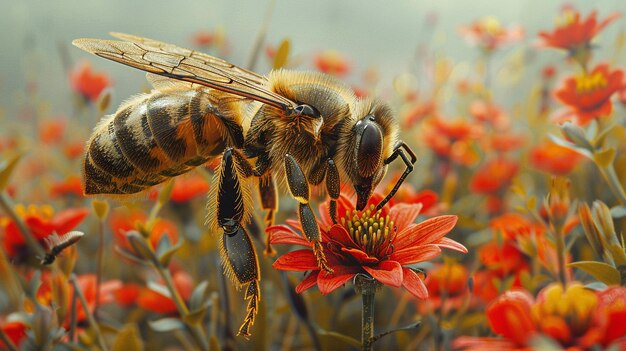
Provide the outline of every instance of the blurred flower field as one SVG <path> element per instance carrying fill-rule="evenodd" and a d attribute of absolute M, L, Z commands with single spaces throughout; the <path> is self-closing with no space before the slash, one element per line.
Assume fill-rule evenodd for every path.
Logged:
<path fill-rule="evenodd" d="M 427 44 L 417 51 L 418 68 L 398 75 L 387 87 L 374 66 L 363 70 L 349 53 L 324 48 L 312 54 L 299 53 L 288 39 L 264 42 L 261 35 L 253 65 L 258 72 L 281 68 L 321 71 L 348 81 L 358 98 L 379 96 L 393 106 L 403 139 L 419 156 L 413 172 L 392 199 L 378 212 L 373 209 L 402 177 L 401 162 L 391 163 L 385 179 L 377 188 L 364 211 L 356 211 L 354 189 L 345 185 L 337 202 L 339 220 L 335 224 L 329 214 L 330 201 L 321 186 L 311 197 L 331 273 L 322 268 L 298 220 L 297 202 L 283 190 L 274 225 L 265 228 L 264 211 L 256 211 L 247 226 L 259 254 L 261 301 L 234 287 L 222 269 L 218 236 L 209 229 L 207 200 L 220 160 L 214 160 L 145 193 L 128 198 L 84 197 L 82 171 L 85 144 L 98 120 L 117 109 L 111 101 L 117 87 L 109 72 L 95 67 L 97 58 L 72 49 L 64 82 L 57 84 L 73 98 L 70 110 L 57 112 L 35 86 L 29 86 L 16 120 L 4 115 L 0 121 L 0 350 L 523 350 L 626 350 L 626 30 L 624 14 L 582 10 L 564 4 L 558 13 L 542 13 L 543 30 L 529 33 L 523 24 L 505 24 L 490 15 L 459 25 L 455 35 L 464 39 L 475 60 L 464 63 L 467 74 L 458 74 L 454 61 Z M 197 31 L 182 45 L 227 59 L 238 41 L 221 28 Z M 607 49 L 595 44 L 611 26 L 620 28 Z M 555 61 L 542 67 L 531 66 L 534 57 L 557 54 Z M 522 76 L 534 83 L 525 91 L 514 88 Z M 514 91 L 505 104 L 496 98 L 508 89 Z M 75 239 L 63 249 L 58 243 Z"/>

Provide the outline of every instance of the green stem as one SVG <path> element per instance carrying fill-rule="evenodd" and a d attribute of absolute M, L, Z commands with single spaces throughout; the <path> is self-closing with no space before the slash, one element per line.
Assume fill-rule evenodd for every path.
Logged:
<path fill-rule="evenodd" d="M 567 282 L 566 277 L 565 252 L 565 245 L 564 234 L 562 228 L 559 228 L 554 231 L 555 237 L 557 254 L 558 274 L 559 280 L 565 290 Z"/>
<path fill-rule="evenodd" d="M 93 315 L 90 310 L 87 302 L 82 291 L 77 283 L 75 274 L 70 275 L 70 281 L 74 288 L 74 293 L 79 299 L 87 317 L 90 325 L 93 329 L 97 339 L 99 345 L 102 351 L 107 351 L 108 349 L 105 343 L 103 336 L 99 327 Z"/>
<path fill-rule="evenodd" d="M 362 297 L 362 318 L 361 339 L 362 351 L 369 351 L 373 350 L 374 333 L 375 303 L 375 297 L 376 291 L 380 284 L 379 282 L 372 278 L 367 277 L 363 275 L 358 275 L 355 280 L 355 287 L 358 293 L 360 293 Z"/>
<path fill-rule="evenodd" d="M 23 237 L 31 253 L 38 257 L 43 258 L 46 253 L 43 247 L 39 243 L 32 233 L 28 228 L 20 216 L 16 213 L 14 209 L 14 205 L 11 200 L 3 190 L 0 194 L 0 206 L 4 211 L 11 219 L 17 226 Z"/>
<path fill-rule="evenodd" d="M 609 187 L 614 194 L 617 198 L 622 204 L 622 205 L 626 205 L 626 193 L 620 182 L 615 170 L 615 169 L 612 163 L 605 168 L 598 165 L 598 167 L 602 175 L 608 183 Z"/>
<path fill-rule="evenodd" d="M 184 322 L 188 327 L 194 338 L 200 346 L 203 351 L 208 351 L 209 349 L 208 339 L 206 335 L 205 330 L 198 325 L 186 323 L 184 317 L 189 314 L 189 310 L 180 294 L 176 288 L 169 270 L 160 263 L 155 256 L 152 261 L 154 266 L 161 276 L 165 283 L 177 308 L 178 311 Z"/>
<path fill-rule="evenodd" d="M 94 314 L 97 318 L 99 306 L 100 289 L 102 278 L 103 264 L 104 242 L 104 221 L 100 219 L 98 228 L 99 240 L 99 244 L 97 254 L 97 263 L 96 286 L 96 295 L 94 311 Z"/>

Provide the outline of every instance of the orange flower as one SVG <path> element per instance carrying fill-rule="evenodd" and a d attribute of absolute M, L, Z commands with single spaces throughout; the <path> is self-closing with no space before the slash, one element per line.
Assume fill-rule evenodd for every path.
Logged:
<path fill-rule="evenodd" d="M 75 228 L 82 222 L 89 212 L 88 208 L 71 208 L 54 215 L 54 210 L 49 206 L 43 206 L 39 207 L 32 205 L 25 207 L 21 205 L 17 205 L 15 210 L 38 241 L 43 245 L 46 238 L 55 232 L 60 236 Z M 28 261 L 30 254 L 23 236 L 15 222 L 11 220 L 5 220 L 4 222 L 0 221 L 3 232 L 2 241 L 7 254 L 16 262 L 24 262 Z"/>
<path fill-rule="evenodd" d="M 172 192 L 170 197 L 173 202 L 186 202 L 199 195 L 206 195 L 209 188 L 209 184 L 205 178 L 201 175 L 196 173 L 189 174 L 191 175 L 181 177 L 177 177 L 173 186 Z"/>
<path fill-rule="evenodd" d="M 118 209 L 113 211 L 110 218 L 109 223 L 117 244 L 123 249 L 134 253 L 133 247 L 127 239 L 127 234 L 129 231 L 138 230 L 144 225 L 147 220 L 147 215 L 142 211 L 135 209 Z M 178 241 L 178 230 L 176 224 L 164 219 L 157 218 L 152 227 L 149 238 L 152 248 L 157 248 L 159 242 L 164 235 L 168 235 L 170 242 L 174 244 Z"/>
<path fill-rule="evenodd" d="M 443 308 L 444 312 L 451 309 L 460 308 L 468 298 L 469 291 L 467 282 L 468 280 L 468 274 L 467 270 L 462 264 L 456 263 L 449 263 L 447 264 L 439 265 L 429 271 L 425 283 L 428 290 L 428 304 L 435 309 Z"/>
<path fill-rule="evenodd" d="M 565 80 L 563 84 L 555 93 L 556 97 L 563 103 L 571 109 L 579 124 L 584 125 L 588 124 L 592 120 L 601 117 L 610 115 L 612 111 L 612 104 L 610 100 L 613 94 L 623 88 L 626 84 L 624 80 L 624 72 L 620 68 L 610 72 L 607 64 L 599 64 L 589 73 L 584 72 L 580 75 L 569 77 Z"/>
<path fill-rule="evenodd" d="M 536 146 L 530 151 L 529 160 L 531 165 L 539 170 L 554 174 L 555 175 L 565 175 L 571 172 L 580 162 L 583 158 L 583 156 L 577 152 L 569 148 L 557 144 L 551 141 L 547 140 Z"/>
<path fill-rule="evenodd" d="M 428 117 L 433 116 L 437 113 L 438 107 L 434 100 L 430 100 L 422 103 L 416 103 L 407 110 L 403 115 L 402 119 L 402 123 L 403 127 L 408 129 L 415 125 L 419 121 L 423 119 Z"/>
<path fill-rule="evenodd" d="M 27 335 L 26 332 L 29 329 L 28 326 L 21 321 L 12 321 L 10 322 L 6 322 L 0 323 L 0 328 L 13 344 L 19 348 L 23 340 L 25 340 Z M 8 349 L 4 343 L 0 339 L 0 349 Z"/>
<path fill-rule="evenodd" d="M 459 33 L 470 43 L 478 46 L 487 51 L 491 51 L 500 47 L 505 44 L 517 41 L 523 38 L 524 34 L 524 30 L 518 26 L 513 26 L 509 28 L 503 27 L 499 20 L 493 17 L 484 17 L 474 22 L 467 26 L 463 26 L 459 28 Z"/>
<path fill-rule="evenodd" d="M 563 348 L 570 350 L 584 350 L 607 349 L 622 342 L 626 333 L 626 324 L 617 321 L 626 316 L 626 287 L 612 287 L 600 292 L 587 289 L 579 283 L 572 283 L 565 289 L 558 283 L 554 283 L 541 290 L 535 300 L 527 291 L 517 290 L 507 291 L 487 307 L 487 317 L 492 330 L 503 338 L 501 339 L 463 337 L 454 341 L 453 347 L 468 350 L 483 350 L 486 345 L 496 343 L 501 347 L 497 350 L 517 350 L 532 346 L 533 336 L 541 336 L 549 338 Z"/>
<path fill-rule="evenodd" d="M 517 162 L 503 158 L 496 158 L 486 162 L 474 172 L 470 182 L 470 189 L 475 192 L 488 194 L 497 192 L 507 186 L 515 175 L 517 174 L 519 166 L 518 166 Z"/>
<path fill-rule="evenodd" d="M 67 178 L 67 179 L 53 183 L 50 188 L 50 196 L 54 198 L 58 198 L 68 196 L 83 197 L 83 190 L 82 183 L 80 177 L 76 176 L 71 176 Z"/>
<path fill-rule="evenodd" d="M 340 53 L 336 51 L 331 50 L 327 50 L 317 54 L 314 59 L 314 66 L 321 72 L 333 75 L 339 76 L 343 76 L 347 74 L 351 69 L 350 64 L 347 58 Z"/>
<path fill-rule="evenodd" d="M 335 272 L 330 274 L 321 271 L 311 248 L 312 244 L 302 236 L 299 221 L 290 220 L 286 222 L 298 232 L 285 225 L 278 225 L 266 228 L 272 244 L 293 244 L 308 247 L 287 253 L 276 259 L 273 267 L 280 270 L 310 272 L 296 288 L 297 293 L 317 285 L 322 294 L 328 294 L 344 284 L 358 274 L 365 274 L 384 284 L 395 287 L 403 287 L 412 294 L 421 299 L 428 298 L 428 292 L 420 275 L 407 266 L 416 263 L 432 259 L 441 253 L 441 248 L 446 248 L 465 253 L 467 249 L 457 242 L 444 237 L 456 224 L 457 217 L 451 215 L 434 217 L 419 223 L 414 223 L 422 205 L 398 203 L 389 208 L 385 207 L 379 212 L 373 213 L 373 205 L 359 214 L 348 199 L 341 196 L 338 202 L 338 214 L 348 214 L 341 219 L 341 224 L 333 224 L 328 213 L 328 204 L 320 205 L 322 244 L 329 265 Z M 371 202 L 381 201 L 382 197 L 376 193 Z"/>
<path fill-rule="evenodd" d="M 67 124 L 67 119 L 60 117 L 53 119 L 48 119 L 44 120 L 39 123 L 39 140 L 43 143 L 48 145 L 55 144 L 61 141 L 63 138 Z"/>
<path fill-rule="evenodd" d="M 481 246 L 478 252 L 480 262 L 491 271 L 495 272 L 500 277 L 505 277 L 528 269 L 528 264 L 525 257 L 517 247 L 510 242 L 505 242 L 500 244 L 493 241 Z"/>
<path fill-rule="evenodd" d="M 142 288 L 139 293 L 137 300 L 137 305 L 146 310 L 162 314 L 177 314 L 177 307 L 171 297 L 159 291 L 148 288 Z M 188 300 L 191 296 L 193 289 L 193 282 L 189 274 L 183 271 L 178 271 L 173 274 L 172 280 L 176 289 L 184 300 Z"/>
<path fill-rule="evenodd" d="M 621 16 L 617 13 L 612 14 L 598 23 L 596 11 L 592 11 L 588 17 L 581 21 L 581 13 L 570 7 L 566 7 L 563 12 L 562 23 L 555 29 L 551 32 L 543 31 L 538 34 L 542 40 L 542 46 L 568 50 L 572 56 L 576 51 L 583 48 L 587 49 L 591 47 L 590 42 L 595 36 L 609 24 Z"/>
<path fill-rule="evenodd" d="M 542 226 L 536 223 L 531 221 L 517 213 L 507 213 L 491 220 L 490 227 L 494 232 L 502 234 L 505 240 L 515 240 L 521 237 L 538 236 L 543 235 L 544 230 Z"/>
<path fill-rule="evenodd" d="M 453 161 L 463 165 L 469 165 L 475 163 L 478 159 L 478 155 L 472 147 L 473 141 L 482 135 L 482 127 L 463 119 L 447 120 L 439 117 L 435 117 L 426 121 L 423 125 L 421 136 L 425 144 L 439 156 Z"/>
<path fill-rule="evenodd" d="M 479 122 L 488 124 L 492 126 L 498 130 L 504 130 L 510 127 L 510 120 L 502 108 L 492 103 L 489 103 L 483 100 L 477 100 L 472 102 L 469 109 L 470 114 Z"/>
<path fill-rule="evenodd" d="M 485 141 L 483 145 L 485 151 L 492 150 L 499 152 L 508 152 L 516 150 L 521 148 L 526 145 L 527 140 L 527 136 L 523 134 L 517 134 L 506 132 L 498 132 L 490 135 Z"/>
<path fill-rule="evenodd" d="M 84 61 L 71 73 L 70 78 L 71 85 L 75 92 L 84 97 L 87 101 L 94 102 L 97 100 L 101 92 L 111 84 L 108 76 L 103 73 L 96 73 L 92 71 L 90 63 L 88 61 Z"/>
<path fill-rule="evenodd" d="M 191 39 L 191 40 L 195 46 L 207 48 L 214 47 L 218 49 L 221 54 L 226 54 L 229 48 L 229 44 L 223 29 L 218 28 L 212 31 L 204 30 L 199 31 L 194 34 Z"/>
<path fill-rule="evenodd" d="M 83 155 L 85 145 L 83 140 L 81 140 L 77 141 L 69 142 L 64 145 L 62 150 L 64 155 L 69 159 L 75 159 Z"/>

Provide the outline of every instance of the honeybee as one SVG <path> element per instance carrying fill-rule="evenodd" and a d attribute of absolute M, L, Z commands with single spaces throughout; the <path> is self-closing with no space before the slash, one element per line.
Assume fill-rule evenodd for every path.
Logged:
<path fill-rule="evenodd" d="M 221 233 L 220 250 L 225 272 L 238 288 L 245 287 L 245 298 L 248 302 L 245 318 L 238 333 L 248 336 L 257 311 L 260 278 L 257 254 L 245 226 L 253 209 L 250 180 L 256 182 L 262 208 L 267 210 L 266 224 L 271 224 L 278 206 L 276 180 L 299 202 L 298 215 L 303 231 L 312 245 L 320 267 L 331 273 L 322 249 L 319 227 L 309 204 L 310 185 L 324 187 L 330 198 L 330 217 L 337 222 L 336 201 L 340 193 L 340 181 L 353 186 L 357 196 L 357 209 L 364 209 L 375 188 L 384 177 L 389 163 L 399 157 L 404 161 L 405 170 L 391 191 L 376 207 L 381 209 L 395 193 L 412 169 L 417 157 L 398 137 L 398 126 L 388 105 L 376 99 L 358 99 L 350 88 L 334 77 L 320 73 L 283 70 L 272 71 L 265 77 L 206 54 L 150 39 L 119 33 L 111 34 L 121 40 L 79 39 L 73 41 L 74 45 L 95 55 L 146 71 L 148 80 L 154 89 L 149 93 L 139 95 L 122 104 L 115 113 L 104 118 L 96 127 L 88 143 L 84 163 L 84 190 L 86 194 L 113 194 L 120 195 L 137 193 L 221 156 L 221 161 L 209 202 L 208 222 L 213 231 Z"/>

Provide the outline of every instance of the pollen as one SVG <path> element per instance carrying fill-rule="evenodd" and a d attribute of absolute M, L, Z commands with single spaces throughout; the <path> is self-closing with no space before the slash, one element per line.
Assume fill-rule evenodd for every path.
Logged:
<path fill-rule="evenodd" d="M 341 219 L 342 224 L 348 231 L 353 241 L 363 249 L 368 255 L 382 259 L 387 258 L 393 251 L 393 247 L 392 243 L 396 234 L 393 221 L 390 221 L 389 216 L 382 216 L 380 210 L 376 212 L 374 206 L 370 204 L 370 207 L 360 213 L 355 210 L 351 213 L 347 211 L 345 217 Z"/>
<path fill-rule="evenodd" d="M 605 76 L 602 72 L 597 72 L 591 75 L 587 74 L 583 74 L 576 77 L 576 88 L 579 93 L 585 93 L 594 91 L 604 87 L 607 85 L 607 80 Z"/>

